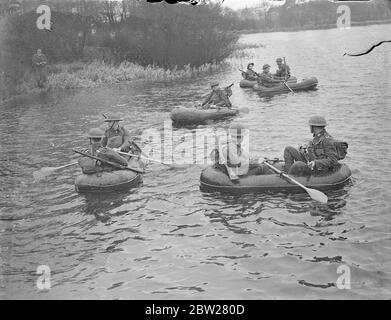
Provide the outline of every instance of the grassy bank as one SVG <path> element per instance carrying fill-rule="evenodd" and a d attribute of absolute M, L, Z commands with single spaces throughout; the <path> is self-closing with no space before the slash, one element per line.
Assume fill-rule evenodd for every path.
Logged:
<path fill-rule="evenodd" d="M 228 62 L 212 63 L 208 63 L 195 68 L 188 65 L 180 69 L 176 67 L 170 69 L 166 69 L 156 66 L 143 66 L 125 61 L 118 65 L 108 64 L 101 61 L 94 61 L 89 63 L 78 62 L 57 64 L 48 66 L 48 81 L 46 85 L 47 89 L 52 90 L 82 88 L 89 88 L 126 82 L 137 81 L 153 82 L 156 81 L 167 81 L 192 78 L 201 75 L 212 73 L 223 69 L 229 67 Z M 32 73 L 26 73 L 23 82 L 15 88 L 15 96 L 32 92 L 37 91 L 37 86 Z M 0 96 L 1 100 L 11 97 Z"/>
<path fill-rule="evenodd" d="M 251 58 L 257 48 L 266 48 L 261 44 L 236 44 L 233 53 L 226 59 L 219 63 L 208 63 L 195 68 L 188 65 L 182 68 L 175 67 L 171 69 L 167 69 L 152 65 L 143 66 L 125 61 L 118 65 L 102 62 L 104 61 L 80 62 L 64 63 L 49 65 L 47 69 L 48 75 L 47 89 L 54 90 L 84 88 L 89 88 L 134 81 L 155 82 L 189 79 L 199 76 L 209 74 L 230 68 L 236 68 L 234 61 L 239 58 Z M 16 87 L 14 96 L 25 94 L 32 92 L 39 91 L 35 82 L 33 73 L 26 72 L 22 83 Z M 11 97 L 0 97 L 2 101 Z"/>

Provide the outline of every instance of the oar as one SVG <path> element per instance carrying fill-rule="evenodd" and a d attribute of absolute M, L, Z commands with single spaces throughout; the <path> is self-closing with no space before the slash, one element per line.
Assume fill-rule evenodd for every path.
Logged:
<path fill-rule="evenodd" d="M 312 199 L 325 204 L 328 202 L 328 197 L 323 193 L 319 191 L 314 189 L 308 188 L 303 185 L 288 175 L 271 165 L 266 161 L 262 162 L 265 164 L 271 169 L 277 173 L 281 176 L 287 179 L 291 182 L 299 186 L 305 190 L 309 195 Z"/>
<path fill-rule="evenodd" d="M 283 83 L 294 95 L 295 93 L 290 87 L 285 80 Z"/>
<path fill-rule="evenodd" d="M 76 149 L 73 149 L 74 152 L 82 155 L 99 161 L 113 166 L 119 169 L 128 170 L 138 173 L 144 173 L 144 171 L 136 168 L 129 167 L 125 167 L 117 163 L 103 159 L 99 157 L 91 155 Z"/>
<path fill-rule="evenodd" d="M 240 108 L 237 110 L 241 113 L 248 114 L 250 111 L 248 107 L 242 107 L 244 108 Z"/>
<path fill-rule="evenodd" d="M 78 164 L 78 162 L 74 162 L 69 164 L 57 167 L 44 167 L 39 170 L 33 172 L 34 182 L 38 182 L 50 175 L 55 171 L 60 169 L 72 166 Z"/>
<path fill-rule="evenodd" d="M 285 73 L 284 78 L 285 81 L 283 82 L 286 87 L 294 94 L 294 92 L 287 83 L 287 79 L 286 75 L 287 71 L 286 66 L 286 60 L 284 56 Z"/>
<path fill-rule="evenodd" d="M 162 164 L 174 169 L 180 169 L 189 167 L 189 165 L 183 164 L 172 164 L 161 161 L 151 158 L 147 157 L 143 155 L 137 155 L 129 153 L 119 151 L 115 151 L 119 154 L 128 156 L 139 157 L 145 160 L 146 160 L 157 163 Z"/>

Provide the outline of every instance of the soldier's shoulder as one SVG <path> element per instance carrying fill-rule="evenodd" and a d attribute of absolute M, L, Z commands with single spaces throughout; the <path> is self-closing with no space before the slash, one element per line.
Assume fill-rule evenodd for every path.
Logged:
<path fill-rule="evenodd" d="M 335 140 L 330 134 L 326 133 L 327 134 L 322 135 L 320 139 L 321 142 L 325 144 L 334 144 Z"/>

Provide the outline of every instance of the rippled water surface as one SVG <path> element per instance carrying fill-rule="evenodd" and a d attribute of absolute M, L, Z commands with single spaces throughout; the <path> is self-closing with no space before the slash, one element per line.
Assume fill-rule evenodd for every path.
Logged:
<path fill-rule="evenodd" d="M 390 217 L 391 161 L 390 150 L 391 128 L 391 76 L 390 46 L 386 44 L 366 56 L 354 58 L 341 56 L 345 52 L 357 52 L 391 35 L 391 24 L 343 29 L 244 35 L 240 41 L 244 43 L 263 43 L 267 48 L 253 49 L 255 69 L 260 71 L 263 63 L 274 64 L 275 57 L 284 56 L 298 79 L 315 75 L 319 81 L 319 91 L 264 97 L 238 87 L 240 75 L 236 68 L 247 65 L 248 59 L 232 59 L 232 67 L 215 74 L 187 81 L 149 84 L 127 84 L 96 89 L 43 93 L 22 98 L 0 106 L 1 151 L 0 156 L 0 240 L 2 261 L 0 283 L 5 298 L 73 298 L 188 299 L 335 298 L 340 299 L 391 298 Z M 74 166 L 60 171 L 41 183 L 33 183 L 32 172 L 43 166 L 58 166 L 75 160 L 71 147 L 88 146 L 84 134 L 90 127 L 102 125 L 101 113 L 114 104 L 124 119 L 124 125 L 136 135 L 149 128 L 161 131 L 173 107 L 198 101 L 206 93 L 210 80 L 218 80 L 223 84 L 235 83 L 232 100 L 235 105 L 249 108 L 251 112 L 240 117 L 251 129 L 251 156 L 281 157 L 284 146 L 304 143 L 311 137 L 306 123 L 311 115 L 322 114 L 329 120 L 329 133 L 349 142 L 349 152 L 345 161 L 353 171 L 353 181 L 342 189 L 327 192 L 329 205 L 318 205 L 305 194 L 249 194 L 241 196 L 202 193 L 199 189 L 199 166 L 174 171 L 158 164 L 150 164 L 139 188 L 118 194 L 80 195 L 74 191 L 74 180 L 81 170 Z M 47 264 L 51 270 L 51 291 L 38 291 L 36 268 Z M 348 265 L 351 272 L 351 290 L 337 289 L 337 267 Z M 173 129 L 177 135 L 230 125 L 228 121 L 190 128 Z"/>

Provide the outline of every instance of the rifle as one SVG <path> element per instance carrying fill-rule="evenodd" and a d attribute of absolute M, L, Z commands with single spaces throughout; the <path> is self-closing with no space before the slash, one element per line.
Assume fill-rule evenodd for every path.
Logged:
<path fill-rule="evenodd" d="M 257 77 L 261 77 L 260 76 L 257 72 L 253 71 L 256 75 Z M 247 72 L 240 69 L 237 69 L 243 73 L 245 73 Z"/>

